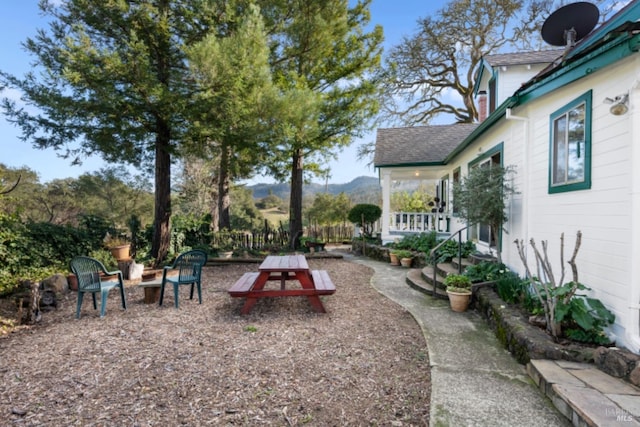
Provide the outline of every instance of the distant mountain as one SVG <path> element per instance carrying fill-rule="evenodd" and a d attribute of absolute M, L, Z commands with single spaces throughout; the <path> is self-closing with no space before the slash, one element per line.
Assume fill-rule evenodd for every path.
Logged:
<path fill-rule="evenodd" d="M 329 184 L 327 185 L 315 183 L 304 185 L 303 190 L 303 196 L 312 195 L 325 192 L 335 195 L 339 194 L 343 192 L 353 200 L 358 203 L 373 203 L 379 196 L 381 190 L 378 178 L 374 177 L 361 176 L 348 183 L 342 184 Z M 261 199 L 267 196 L 271 193 L 285 200 L 289 200 L 290 185 L 282 183 L 280 184 L 257 184 L 246 187 L 252 190 L 254 199 Z"/>

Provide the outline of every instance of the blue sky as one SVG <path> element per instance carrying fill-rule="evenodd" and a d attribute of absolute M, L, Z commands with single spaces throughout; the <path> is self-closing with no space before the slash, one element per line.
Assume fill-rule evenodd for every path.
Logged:
<path fill-rule="evenodd" d="M 69 160 L 61 159 L 53 149 L 43 150 L 32 148 L 30 144 L 19 140 L 19 130 L 2 116 L 0 122 L 0 162 L 9 167 L 19 167 L 26 166 L 39 174 L 42 183 L 59 178 L 76 177 L 83 173 L 95 171 L 107 165 L 98 156 L 84 159 L 82 166 L 72 166 Z M 20 43 L 33 36 L 39 28 L 48 28 L 37 6 L 38 0 L 2 0 L 0 8 L 0 39 L 3 45 L 0 57 L 0 69 L 20 77 L 30 70 L 33 58 L 25 53 Z M 417 27 L 417 19 L 435 12 L 445 4 L 444 0 L 431 1 L 417 0 L 373 0 L 371 8 L 372 23 L 383 25 L 385 36 L 385 49 L 399 43 L 402 37 L 413 34 Z M 358 161 L 356 157 L 357 147 L 364 142 L 369 142 L 375 140 L 375 131 L 361 139 L 355 140 L 351 146 L 340 153 L 337 161 L 330 162 L 331 172 L 330 183 L 346 183 L 359 176 L 377 176 L 376 172 L 362 161 Z M 0 96 L 16 98 L 20 95 L 14 91 L 4 91 Z M 250 183 L 271 182 L 270 178 L 257 177 Z"/>

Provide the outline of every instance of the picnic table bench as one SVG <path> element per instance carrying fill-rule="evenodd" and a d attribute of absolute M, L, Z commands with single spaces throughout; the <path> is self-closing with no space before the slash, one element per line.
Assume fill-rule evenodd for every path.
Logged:
<path fill-rule="evenodd" d="M 231 297 L 245 297 L 246 301 L 241 311 L 242 314 L 248 314 L 259 298 L 271 297 L 306 296 L 316 312 L 324 313 L 326 312 L 319 296 L 335 294 L 336 288 L 325 270 L 310 270 L 305 257 L 301 255 L 291 255 L 287 256 L 267 256 L 260 266 L 258 272 L 244 273 L 232 287 L 227 290 Z M 286 289 L 286 282 L 294 280 L 300 282 L 300 287 Z M 265 287 L 269 281 L 280 281 L 280 287 Z"/>

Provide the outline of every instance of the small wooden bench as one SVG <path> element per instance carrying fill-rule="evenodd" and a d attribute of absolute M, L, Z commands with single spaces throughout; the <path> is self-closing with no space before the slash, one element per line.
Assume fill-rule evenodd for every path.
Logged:
<path fill-rule="evenodd" d="M 158 303 L 159 299 L 162 279 L 155 279 L 155 280 L 143 282 L 137 285 L 140 288 L 144 289 L 144 303 L 149 304 Z"/>
<path fill-rule="evenodd" d="M 244 297 L 248 295 L 253 285 L 259 274 L 258 272 L 249 272 L 244 274 L 227 292 L 233 297 Z"/>
<path fill-rule="evenodd" d="M 335 286 L 331 280 L 327 271 L 325 270 L 313 270 L 311 273 L 316 290 L 318 295 L 329 295 L 333 294 L 337 290 Z"/>

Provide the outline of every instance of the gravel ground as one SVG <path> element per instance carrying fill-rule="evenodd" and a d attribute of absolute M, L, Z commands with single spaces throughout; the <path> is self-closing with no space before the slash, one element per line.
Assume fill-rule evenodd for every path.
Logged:
<path fill-rule="evenodd" d="M 239 316 L 243 298 L 230 298 L 226 291 L 244 272 L 257 270 L 257 264 L 214 266 L 203 269 L 203 304 L 188 300 L 188 287 L 181 287 L 180 310 L 174 308 L 171 288 L 166 290 L 164 307 L 143 303 L 143 290 L 133 285 L 127 285 L 128 310 L 122 311 L 117 293 L 112 290 L 103 320 L 85 298 L 81 320 L 74 320 L 76 295 L 72 292 L 60 297 L 58 310 L 44 314 L 42 321 L 33 327 L 20 327 L 0 339 L 0 424 L 11 426 L 86 426 L 263 425 L 292 426 L 429 425 L 430 375 L 425 340 L 419 327 L 408 312 L 376 292 L 370 285 L 372 269 L 340 259 L 309 259 L 310 268 L 327 270 L 338 290 L 334 295 L 322 297 L 327 314 L 314 313 L 305 297 L 264 299 L 258 302 L 249 316 Z"/>

